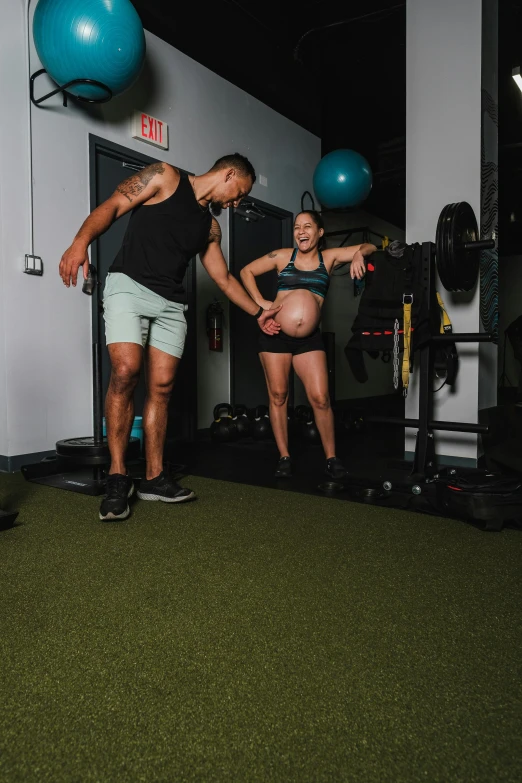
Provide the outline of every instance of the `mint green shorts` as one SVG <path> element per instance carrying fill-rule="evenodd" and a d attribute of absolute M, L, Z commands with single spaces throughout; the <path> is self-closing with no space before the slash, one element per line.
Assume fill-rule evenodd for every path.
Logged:
<path fill-rule="evenodd" d="M 174 357 L 182 358 L 187 330 L 185 315 L 185 305 L 169 301 L 122 273 L 109 273 L 106 279 L 103 298 L 103 312 L 105 323 L 107 344 L 130 342 L 143 346 L 150 345 Z"/>

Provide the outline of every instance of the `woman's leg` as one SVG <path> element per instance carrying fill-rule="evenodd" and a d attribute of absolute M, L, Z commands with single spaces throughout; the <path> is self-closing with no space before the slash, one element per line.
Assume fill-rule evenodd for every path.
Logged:
<path fill-rule="evenodd" d="M 282 353 L 260 352 L 259 355 L 265 375 L 269 398 L 270 420 L 273 432 L 281 457 L 289 457 L 288 444 L 288 430 L 287 409 L 289 376 L 292 360 L 292 353 Z"/>
<path fill-rule="evenodd" d="M 309 401 L 313 409 L 315 422 L 319 431 L 325 454 L 327 460 L 336 456 L 335 448 L 334 419 L 329 397 L 327 365 L 325 351 L 315 350 L 293 356 L 293 363 L 294 369 L 303 383 Z"/>

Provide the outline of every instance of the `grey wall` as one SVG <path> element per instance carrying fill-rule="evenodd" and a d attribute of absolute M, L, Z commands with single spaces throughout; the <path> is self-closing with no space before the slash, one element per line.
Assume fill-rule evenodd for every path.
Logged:
<path fill-rule="evenodd" d="M 237 150 L 249 156 L 259 173 L 268 179 L 267 187 L 255 184 L 252 195 L 291 211 L 298 210 L 302 192 L 311 189 L 313 171 L 320 157 L 320 140 L 154 36 L 147 34 L 147 65 L 138 82 L 129 92 L 105 105 L 90 107 L 71 104 L 64 109 L 58 96 L 40 108 L 31 107 L 32 127 L 32 170 L 35 252 L 45 260 L 45 274 L 41 279 L 22 274 L 24 253 L 30 252 L 29 107 L 27 79 L 40 65 L 31 43 L 30 69 L 24 53 L 26 37 L 25 1 L 6 4 L 0 36 L 3 72 L 11 74 L 0 86 L 4 106 L 10 106 L 10 124 L 1 123 L 1 158 L 0 205 L 2 228 L 0 243 L 0 272 L 3 333 L 0 342 L 0 454 L 11 455 L 49 450 L 59 438 L 91 433 L 91 340 L 90 303 L 80 290 L 66 290 L 56 271 L 61 256 L 89 211 L 89 175 L 88 138 L 91 133 L 201 174 L 222 154 Z M 229 355 L 227 343 L 223 354 L 211 354 L 207 348 L 203 313 L 217 290 L 200 265 L 198 269 L 198 395 L 200 426 L 207 426 L 215 399 L 229 398 Z M 164 152 L 131 138 L 129 117 L 134 108 L 145 111 L 169 123 L 170 150 Z M 222 222 L 224 253 L 228 253 L 228 223 L 225 212 Z M 38 95 L 46 91 L 45 76 L 37 87 Z M 10 130 L 13 126 L 20 130 L 13 139 Z"/>
<path fill-rule="evenodd" d="M 499 381 L 503 369 L 502 365 L 504 342 L 504 331 L 514 320 L 522 315 L 522 256 L 510 256 L 500 258 L 499 269 L 499 352 L 498 373 Z M 522 369 L 519 363 L 514 358 L 512 349 L 508 339 L 506 350 L 506 373 L 513 387 L 518 387 L 518 380 Z"/>
<path fill-rule="evenodd" d="M 481 66 L 482 0 L 407 0 L 407 242 L 434 240 L 437 220 L 442 207 L 449 202 L 469 201 L 479 219 L 481 188 Z M 477 345 L 459 347 L 461 360 L 458 385 L 454 393 L 445 388 L 438 395 L 434 418 L 461 421 L 477 421 L 478 406 L 479 360 Z M 456 332 L 475 332 L 480 330 L 478 287 L 468 296 L 448 294 L 440 287 Z M 442 454 L 477 460 L 477 436 L 461 434 L 439 434 L 437 438 L 438 452 Z M 415 417 L 417 410 L 417 386 L 414 382 L 407 400 L 406 417 Z M 406 451 L 415 449 L 411 432 L 406 438 Z"/>
<path fill-rule="evenodd" d="M 392 364 L 383 364 L 380 360 L 374 361 L 365 355 L 365 362 L 369 376 L 367 383 L 361 384 L 355 380 L 344 354 L 344 347 L 352 335 L 351 328 L 359 307 L 360 297 L 355 297 L 353 291 L 353 282 L 349 274 L 338 276 L 334 274 L 331 279 L 330 289 L 323 309 L 322 322 L 322 330 L 335 332 L 335 350 L 336 400 L 342 400 L 381 395 L 393 393 Z M 382 235 L 387 236 L 391 241 L 395 239 L 404 240 L 404 231 L 367 213 L 363 209 L 350 214 L 324 213 L 326 231 L 348 230 L 352 227 L 367 227 Z M 354 233 L 346 245 L 357 244 L 363 241 L 362 233 Z M 343 239 L 342 236 L 328 238 L 328 247 L 337 247 Z M 369 236 L 371 241 L 379 246 L 378 238 Z M 349 268 L 345 267 L 341 270 L 347 273 Z"/>
<path fill-rule="evenodd" d="M 483 236 L 498 238 L 498 45 L 498 0 L 482 0 L 482 88 L 481 205 L 480 225 Z M 498 247 L 490 251 L 483 252 L 481 256 L 480 273 L 480 315 L 482 328 L 496 337 L 498 333 L 499 308 L 498 299 Z M 495 406 L 497 401 L 497 371 L 499 356 L 497 343 L 481 343 L 479 347 L 479 385 L 478 404 L 479 410 Z"/>

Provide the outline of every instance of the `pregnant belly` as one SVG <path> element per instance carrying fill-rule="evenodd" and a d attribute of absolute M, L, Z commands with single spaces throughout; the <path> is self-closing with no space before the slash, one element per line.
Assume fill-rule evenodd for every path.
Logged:
<path fill-rule="evenodd" d="M 276 317 L 281 326 L 281 330 L 286 334 L 293 337 L 304 337 L 308 336 L 314 332 L 318 325 L 320 320 L 320 308 L 318 302 L 310 291 L 303 289 L 300 289 L 290 292 L 283 298 L 276 300 L 277 304 L 282 303 L 283 305 Z"/>

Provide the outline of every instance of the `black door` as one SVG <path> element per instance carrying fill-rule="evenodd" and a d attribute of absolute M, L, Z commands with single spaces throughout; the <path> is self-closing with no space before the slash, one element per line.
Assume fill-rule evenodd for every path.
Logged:
<path fill-rule="evenodd" d="M 197 426 L 197 378 L 196 337 L 195 262 L 193 258 L 186 273 L 185 280 L 188 332 L 184 355 L 180 365 L 169 409 L 167 437 L 172 440 L 194 440 Z M 101 140 L 91 138 L 91 205 L 92 209 L 107 199 L 122 181 L 156 160 Z M 97 266 L 99 280 L 98 295 L 100 305 L 107 273 L 121 245 L 131 213 L 127 213 L 119 219 L 91 247 L 91 260 Z M 110 367 L 109 354 L 102 334 L 102 378 L 104 399 L 110 378 Z M 135 415 L 142 416 L 146 392 L 143 373 L 135 393 Z M 96 329 L 96 303 L 94 301 L 93 328 Z"/>
<path fill-rule="evenodd" d="M 255 208 L 254 215 L 247 215 L 244 201 L 238 211 L 234 210 L 231 216 L 231 271 L 237 277 L 245 265 L 275 249 L 292 246 L 292 213 L 273 207 L 258 200 L 248 198 Z M 264 374 L 257 353 L 257 340 L 260 332 L 256 320 L 237 307 L 231 306 L 231 386 L 233 402 L 252 408 L 262 404 L 269 404 Z M 274 271 L 255 279 L 263 297 L 271 301 L 275 298 L 277 286 L 277 273 Z M 258 216 L 258 210 L 264 217 Z"/>

